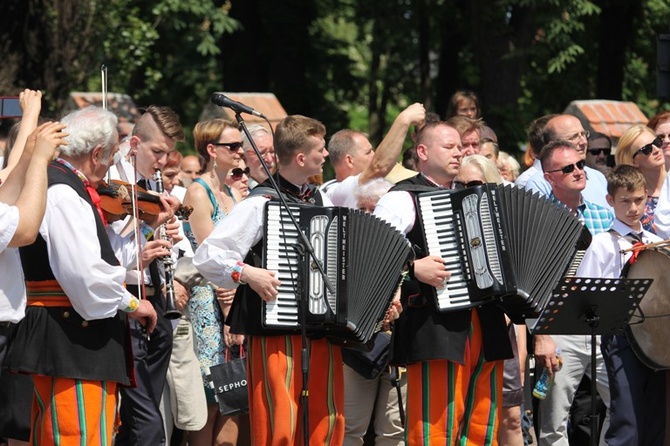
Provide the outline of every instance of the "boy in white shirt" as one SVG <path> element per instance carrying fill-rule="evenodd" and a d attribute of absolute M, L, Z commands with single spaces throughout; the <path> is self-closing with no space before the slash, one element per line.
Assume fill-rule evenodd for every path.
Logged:
<path fill-rule="evenodd" d="M 625 334 L 601 336 L 601 348 L 607 370 L 611 395 L 609 428 L 604 438 L 608 445 L 654 445 L 663 443 L 665 424 L 665 372 L 652 370 L 641 362 L 632 349 Z M 637 242 L 648 243 L 661 241 L 661 238 L 643 229 L 640 220 L 644 215 L 647 195 L 645 179 L 639 170 L 629 165 L 619 165 L 607 176 L 608 188 L 607 202 L 613 209 L 616 217 L 609 231 L 595 235 L 577 272 L 578 277 L 618 278 L 625 274 L 625 268 L 632 256 L 632 252 L 623 252 Z"/>

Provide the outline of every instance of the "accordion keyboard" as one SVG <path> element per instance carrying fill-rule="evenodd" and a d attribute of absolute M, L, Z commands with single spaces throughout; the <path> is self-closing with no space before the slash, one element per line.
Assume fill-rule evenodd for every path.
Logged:
<path fill-rule="evenodd" d="M 437 289 L 437 304 L 439 309 L 453 309 L 470 306 L 466 277 L 461 260 L 461 255 L 466 251 L 459 241 L 463 239 L 457 234 L 463 230 L 457 227 L 450 198 L 446 193 L 441 195 L 420 196 L 419 199 L 428 251 L 429 255 L 441 257 L 445 262 L 445 268 L 452 274 L 445 286 Z"/>
<path fill-rule="evenodd" d="M 298 232 L 291 224 L 282 224 L 279 207 L 271 207 L 268 212 L 272 218 L 268 219 L 266 239 L 267 246 L 275 248 L 267 250 L 266 266 L 268 270 L 277 272 L 277 277 L 281 283 L 276 300 L 266 303 L 265 316 L 266 320 L 276 326 L 298 327 L 298 305 L 294 295 L 297 288 L 299 258 L 294 248 L 299 242 Z"/>

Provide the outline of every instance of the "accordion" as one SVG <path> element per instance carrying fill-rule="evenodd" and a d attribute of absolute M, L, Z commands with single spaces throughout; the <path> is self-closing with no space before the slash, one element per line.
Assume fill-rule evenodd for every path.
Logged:
<path fill-rule="evenodd" d="M 487 184 L 460 190 L 439 190 L 417 194 L 418 211 L 424 230 L 424 241 L 429 255 L 443 257 L 446 267 L 452 274 L 444 287 L 435 289 L 436 305 L 441 312 L 474 307 L 498 299 L 506 313 L 516 322 L 522 323 L 524 319 L 537 317 L 562 278 L 577 266 L 572 262 L 580 250 L 585 250 L 591 239 L 590 233 L 573 213 L 562 205 L 523 188 Z"/>
<path fill-rule="evenodd" d="M 303 233 L 313 247 L 317 260 L 323 268 L 334 292 L 328 290 L 318 267 L 307 253 L 302 254 L 300 244 L 302 234 L 298 232 L 285 209 L 278 202 L 270 201 L 265 206 L 264 245 L 262 267 L 276 272 L 281 283 L 276 301 L 262 303 L 262 323 L 263 327 L 298 332 L 302 323 L 311 334 L 323 334 L 343 342 L 366 343 L 378 329 L 401 281 L 404 268 L 412 249 L 402 234 L 378 218 L 360 211 L 339 207 L 317 207 L 290 203 L 289 207 Z M 300 316 L 300 305 L 305 311 L 304 318 Z"/>

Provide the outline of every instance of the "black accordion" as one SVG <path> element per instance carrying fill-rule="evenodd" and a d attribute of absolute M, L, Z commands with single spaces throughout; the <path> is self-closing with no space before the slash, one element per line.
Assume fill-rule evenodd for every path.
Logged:
<path fill-rule="evenodd" d="M 398 231 L 378 218 L 360 211 L 339 207 L 317 207 L 290 203 L 289 207 L 300 227 L 314 249 L 315 254 L 334 289 L 332 293 L 328 290 L 321 274 L 311 257 L 300 253 L 300 234 L 279 202 L 269 201 L 265 208 L 264 245 L 262 267 L 276 272 L 281 283 L 277 300 L 262 303 L 262 323 L 265 328 L 284 329 L 288 332 L 298 332 L 303 324 L 309 333 L 325 335 L 343 342 L 366 343 L 378 329 L 402 278 L 403 271 L 411 252 L 408 242 Z M 303 321 L 299 312 L 301 303 L 305 304 L 306 313 Z"/>
<path fill-rule="evenodd" d="M 577 217 L 564 206 L 538 194 L 519 187 L 486 184 L 461 190 L 439 190 L 417 194 L 418 211 L 424 231 L 424 241 L 429 255 L 439 256 L 445 260 L 445 266 L 452 274 L 444 287 L 435 289 L 436 306 L 441 311 L 450 311 L 479 306 L 497 299 L 510 318 L 520 323 L 527 318 L 537 317 L 562 278 L 576 268 L 574 260 L 590 243 L 591 235 Z"/>

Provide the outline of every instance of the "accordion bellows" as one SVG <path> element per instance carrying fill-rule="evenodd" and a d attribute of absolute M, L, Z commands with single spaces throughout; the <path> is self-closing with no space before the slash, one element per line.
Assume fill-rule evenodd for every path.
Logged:
<path fill-rule="evenodd" d="M 268 201 L 265 210 L 265 238 L 262 267 L 277 272 L 281 283 L 277 300 L 263 303 L 263 327 L 298 332 L 303 322 L 309 333 L 328 336 L 344 342 L 367 343 L 378 329 L 398 287 L 411 250 L 406 238 L 391 226 L 376 217 L 357 210 L 339 207 L 317 207 L 291 203 L 289 206 L 300 228 L 313 247 L 317 260 L 321 264 L 332 287 L 332 292 L 328 289 L 317 266 L 307 253 L 303 253 L 300 244 L 301 236 L 286 211 L 278 202 Z M 301 316 L 299 302 L 305 302 L 306 315 Z"/>
<path fill-rule="evenodd" d="M 536 193 L 517 187 L 488 184 L 456 191 L 442 190 L 418 194 L 419 213 L 424 229 L 427 254 L 443 257 L 452 275 L 445 287 L 436 289 L 435 296 L 437 307 L 442 311 L 450 311 L 473 307 L 498 300 L 505 311 L 516 323 L 528 318 L 537 317 L 561 279 L 576 267 L 572 261 L 590 244 L 590 234 L 574 213 L 564 206 Z"/>

